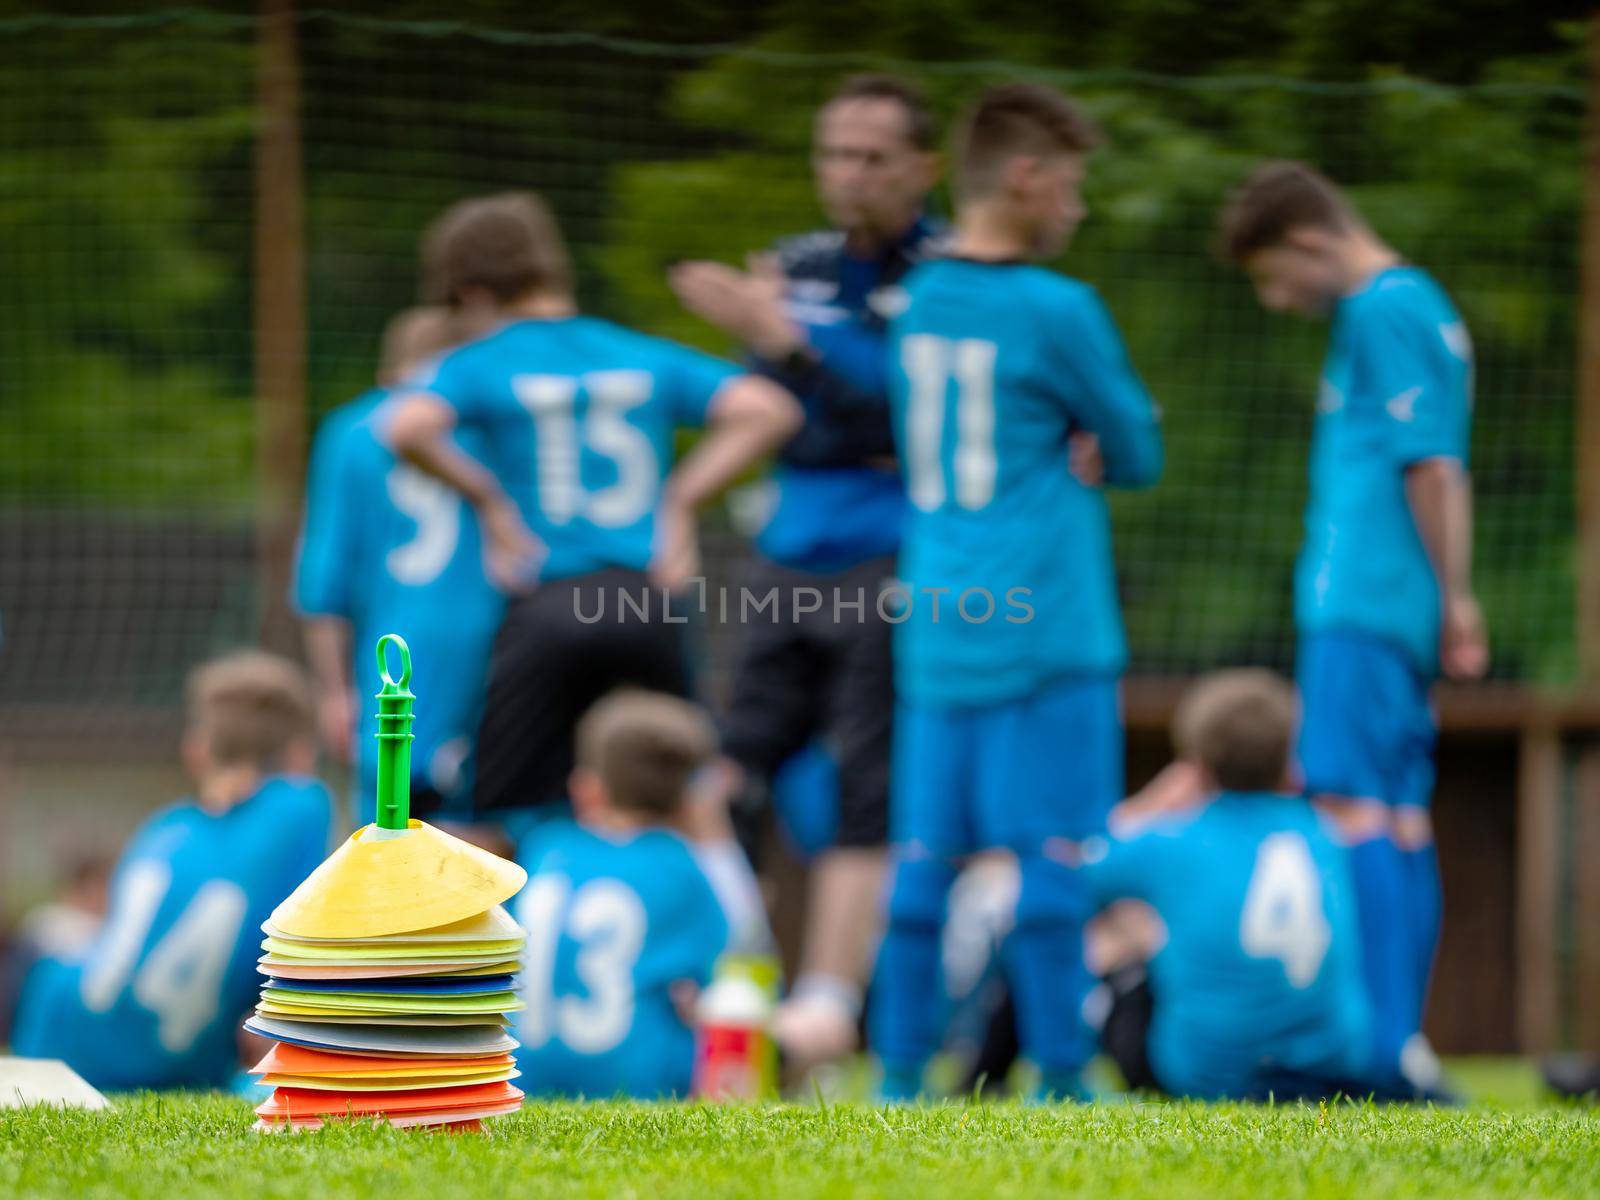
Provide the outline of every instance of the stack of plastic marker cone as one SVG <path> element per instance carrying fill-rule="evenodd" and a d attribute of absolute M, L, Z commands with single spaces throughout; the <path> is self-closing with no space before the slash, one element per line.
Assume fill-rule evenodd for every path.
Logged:
<path fill-rule="evenodd" d="M 277 1043 L 253 1070 L 276 1091 L 257 1109 L 258 1129 L 312 1129 L 333 1118 L 383 1120 L 395 1125 L 476 1129 L 483 1118 L 515 1112 L 521 1105 L 506 1015 L 522 1006 L 513 989 L 525 935 L 502 906 L 527 880 L 523 869 L 408 816 L 412 706 L 410 657 L 405 642 L 391 633 L 377 643 L 381 675 L 377 821 L 359 830 L 308 877 L 268 920 L 258 969 L 268 977 L 248 1029 Z M 398 682 L 389 673 L 385 650 L 393 642 L 403 665 Z"/>

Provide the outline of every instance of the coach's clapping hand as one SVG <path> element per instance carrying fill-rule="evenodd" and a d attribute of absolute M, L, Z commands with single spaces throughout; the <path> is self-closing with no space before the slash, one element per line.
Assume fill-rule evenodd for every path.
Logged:
<path fill-rule="evenodd" d="M 1444 674 L 1452 680 L 1470 680 L 1482 677 L 1487 672 L 1489 657 L 1486 628 L 1481 608 L 1475 597 L 1469 594 L 1450 597 L 1446 602 L 1441 633 L 1440 661 Z"/>
<path fill-rule="evenodd" d="M 484 561 L 491 581 L 502 591 L 513 594 L 530 592 L 536 586 L 538 573 L 546 554 L 546 547 L 529 529 L 515 505 L 508 500 L 501 500 L 478 511 L 484 542 Z"/>
<path fill-rule="evenodd" d="M 687 261 L 673 266 L 668 273 L 668 282 L 686 309 L 731 334 L 762 359 L 780 360 L 803 344 L 804 337 L 783 308 L 784 277 L 771 255 L 752 255 L 748 260 L 748 272 L 714 261 Z"/>

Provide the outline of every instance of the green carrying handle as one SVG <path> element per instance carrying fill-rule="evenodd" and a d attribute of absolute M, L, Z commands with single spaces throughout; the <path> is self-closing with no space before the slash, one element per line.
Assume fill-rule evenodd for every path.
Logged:
<path fill-rule="evenodd" d="M 391 633 L 380 638 L 375 649 L 383 686 L 376 697 L 379 704 L 377 737 L 378 742 L 376 826 L 387 830 L 406 830 L 409 826 L 409 793 L 414 694 L 409 690 L 412 668 L 409 647 L 401 636 Z M 390 675 L 386 651 L 391 642 L 398 647 L 401 667 L 399 680 Z"/>

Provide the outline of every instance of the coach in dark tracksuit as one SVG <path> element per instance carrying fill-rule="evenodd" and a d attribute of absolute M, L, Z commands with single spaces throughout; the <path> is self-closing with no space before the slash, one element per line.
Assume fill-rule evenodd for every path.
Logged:
<path fill-rule="evenodd" d="M 934 231 L 921 213 L 938 173 L 933 122 L 919 90 L 891 76 L 858 76 L 846 81 L 817 114 L 812 154 L 817 188 L 834 228 L 787 239 L 774 254 L 754 257 L 747 273 L 710 261 L 681 264 L 672 274 L 672 285 L 686 307 L 742 340 L 761 371 L 803 399 L 806 424 L 783 451 L 774 477 L 775 503 L 742 583 L 758 601 L 776 588 L 777 607 L 746 616 L 723 745 L 749 782 L 767 782 L 785 760 L 819 736 L 838 763 L 840 814 L 835 844 L 815 861 L 800 973 L 773 1029 L 792 1062 L 816 1062 L 852 1049 L 862 993 L 878 933 L 887 829 L 890 741 L 893 713 L 890 634 L 878 597 L 894 574 L 906 499 L 893 456 L 885 374 L 885 328 L 904 296 L 898 282 L 931 250 Z"/>

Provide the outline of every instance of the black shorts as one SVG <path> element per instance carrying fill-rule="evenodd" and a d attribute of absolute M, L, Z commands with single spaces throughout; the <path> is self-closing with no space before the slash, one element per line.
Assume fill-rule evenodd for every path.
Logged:
<path fill-rule="evenodd" d="M 1098 1026 L 1100 1049 L 1116 1064 L 1129 1091 L 1163 1092 L 1150 1067 L 1147 1047 L 1154 1002 L 1145 964 L 1135 963 L 1106 975 L 1097 988 L 1101 1014 L 1090 1021 Z M 979 1088 L 1001 1092 L 1020 1053 L 1014 1006 L 1008 989 L 993 1006 L 981 1046 L 967 1068 L 959 1091 L 968 1095 Z M 1063 1019 L 1073 1019 L 1064 1012 Z"/>
<path fill-rule="evenodd" d="M 432 821 L 442 816 L 448 818 L 451 814 L 452 805 L 447 797 L 430 784 L 421 782 L 413 775 L 410 790 L 410 815 L 415 818 Z"/>
<path fill-rule="evenodd" d="M 1163 1091 L 1150 1066 L 1148 1041 L 1154 1007 L 1154 997 L 1144 963 L 1137 963 L 1112 972 L 1100 985 L 1109 991 L 1109 1004 L 1100 1033 L 1101 1048 L 1117 1065 L 1129 1090 Z"/>
<path fill-rule="evenodd" d="M 842 847 L 878 847 L 887 843 L 890 746 L 893 723 L 891 625 L 879 616 L 878 598 L 886 581 L 894 576 L 894 558 L 883 556 L 836 574 L 814 574 L 786 568 L 759 557 L 751 561 L 742 583 L 758 604 L 775 591 L 776 602 L 762 610 L 744 610 L 741 647 L 722 735 L 725 753 L 761 780 L 768 782 L 781 764 L 815 737 L 824 738 L 839 767 L 839 818 L 835 844 Z"/>
<path fill-rule="evenodd" d="M 574 758 L 573 735 L 578 720 L 593 703 L 618 686 L 632 685 L 678 695 L 687 695 L 688 679 L 682 624 L 669 620 L 664 593 L 637 570 L 614 568 L 541 584 L 533 593 L 511 600 L 492 648 L 485 711 L 477 739 L 472 810 L 478 816 L 564 801 Z"/>

